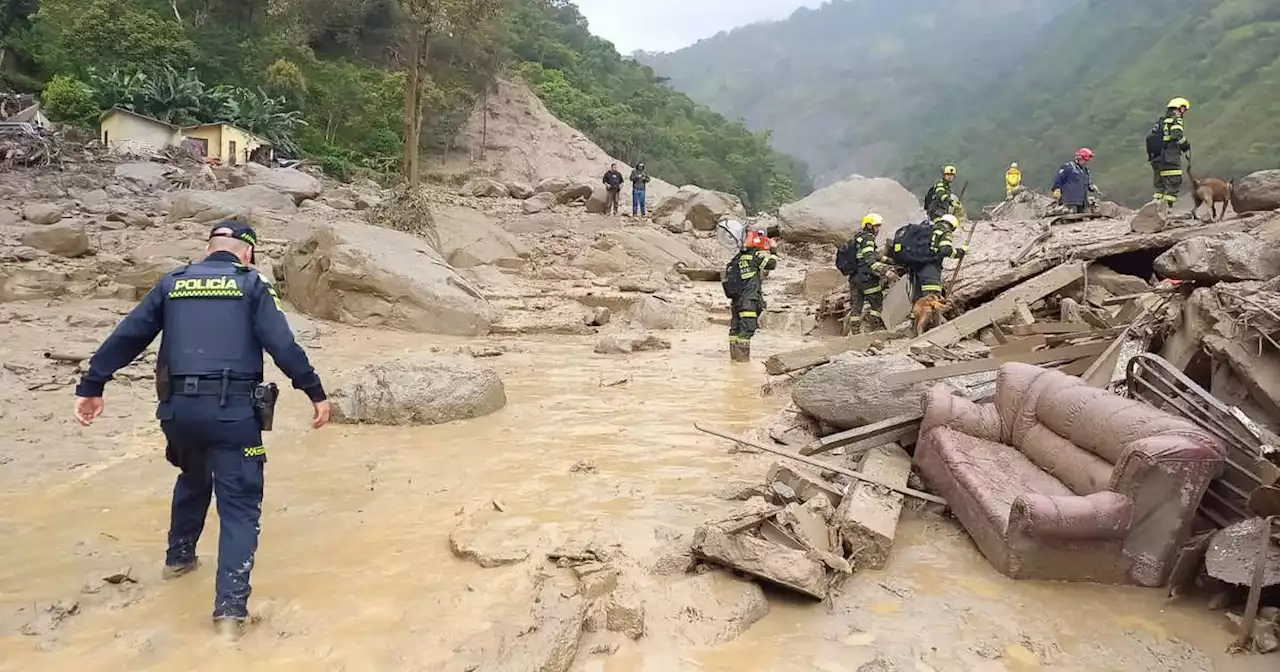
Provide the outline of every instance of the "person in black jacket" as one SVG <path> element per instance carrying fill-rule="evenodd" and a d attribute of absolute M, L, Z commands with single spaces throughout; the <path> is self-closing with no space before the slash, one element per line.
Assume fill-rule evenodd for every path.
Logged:
<path fill-rule="evenodd" d="M 942 177 L 938 182 L 934 183 L 926 193 L 924 199 L 924 205 L 927 215 L 931 221 L 935 221 L 944 214 L 955 214 L 961 209 L 959 197 L 953 193 L 953 183 L 958 171 L 954 165 L 947 165 L 942 168 Z"/>
<path fill-rule="evenodd" d="M 252 228 L 233 220 L 216 223 L 208 239 L 206 259 L 173 271 L 160 280 L 96 351 L 76 389 L 75 417 L 87 427 L 104 411 L 103 389 L 116 372 L 133 361 L 163 331 L 157 359 L 156 386 L 159 401 L 156 416 L 167 441 L 166 458 L 181 471 L 174 486 L 164 579 L 175 579 L 197 568 L 196 545 L 201 535 L 212 496 L 216 493 L 218 514 L 221 521 L 213 614 L 214 624 L 219 633 L 238 637 L 248 618 L 249 580 L 258 543 L 266 452 L 261 438 L 268 410 L 254 402 L 261 390 L 274 391 L 274 386 L 262 386 L 264 350 L 314 405 L 313 428 L 327 424 L 331 410 L 322 383 L 287 324 L 277 292 L 251 265 L 257 238 Z"/>
<path fill-rule="evenodd" d="M 630 180 L 633 186 L 632 195 L 632 215 L 642 217 L 647 216 L 646 191 L 647 185 L 651 178 L 647 171 L 644 163 L 638 163 L 630 175 Z"/>
<path fill-rule="evenodd" d="M 1178 97 L 1169 101 L 1166 112 L 1153 128 L 1151 134 L 1157 137 L 1156 147 L 1148 142 L 1148 159 L 1153 171 L 1155 190 L 1153 198 L 1159 205 L 1159 212 L 1162 219 L 1166 218 L 1171 207 L 1177 201 L 1183 180 L 1182 156 L 1185 155 L 1189 164 L 1191 145 L 1185 134 L 1184 118 L 1191 104 L 1186 98 Z"/>
<path fill-rule="evenodd" d="M 852 334 L 855 330 L 865 333 L 886 328 L 882 315 L 885 288 L 888 284 L 896 281 L 892 262 L 883 255 L 877 242 L 877 237 L 883 223 L 883 217 L 872 212 L 862 219 L 862 230 L 837 252 L 837 268 L 848 278 L 850 295 L 850 307 L 846 321 L 846 331 Z M 868 317 L 863 317 L 864 307 Z"/>
<path fill-rule="evenodd" d="M 606 188 L 607 197 L 605 209 L 605 213 L 614 215 L 618 214 L 620 196 L 620 190 L 624 180 L 623 176 L 617 169 L 617 164 L 612 162 L 608 171 L 605 173 L 602 181 Z"/>

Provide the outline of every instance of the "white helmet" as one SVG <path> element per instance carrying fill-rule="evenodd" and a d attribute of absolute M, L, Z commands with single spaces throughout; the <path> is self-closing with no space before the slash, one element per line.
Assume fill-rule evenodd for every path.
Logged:
<path fill-rule="evenodd" d="M 721 220 L 716 227 L 716 236 L 717 240 L 722 246 L 735 252 L 741 249 L 745 241 L 747 228 L 743 223 L 733 219 L 726 219 Z"/>
<path fill-rule="evenodd" d="M 1018 166 L 1017 162 L 1012 162 L 1010 167 L 1013 168 L 1018 168 Z"/>

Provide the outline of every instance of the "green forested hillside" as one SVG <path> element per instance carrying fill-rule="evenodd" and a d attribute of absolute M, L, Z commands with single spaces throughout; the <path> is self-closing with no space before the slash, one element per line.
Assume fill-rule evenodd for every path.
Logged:
<path fill-rule="evenodd" d="M 754 134 L 661 84 L 649 69 L 621 58 L 609 44 L 591 36 L 575 6 L 566 0 L 0 0 L 0 89 L 41 93 L 51 118 L 91 127 L 100 111 L 116 104 L 178 123 L 226 120 L 272 138 L 281 147 L 314 157 L 338 177 L 359 170 L 382 172 L 398 169 L 405 135 L 406 60 L 412 60 L 410 35 L 426 36 L 420 150 L 427 154 L 446 149 L 469 115 L 480 92 L 500 70 L 526 75 L 552 110 L 619 158 L 647 160 L 655 175 L 676 183 L 692 182 L 737 193 L 753 208 L 771 208 L 807 190 L 804 167 L 770 149 L 766 134 Z"/>
<path fill-rule="evenodd" d="M 752 27 L 713 38 L 682 51 L 647 59 L 678 87 L 728 116 L 745 118 L 754 129 L 772 128 L 779 147 L 809 161 L 822 182 L 854 171 L 898 176 L 919 193 L 944 162 L 957 162 L 970 185 L 969 200 L 994 201 L 1002 195 L 1002 175 L 1010 160 L 1020 161 L 1027 184 L 1046 190 L 1054 170 L 1082 145 L 1096 150 L 1095 177 L 1109 194 L 1136 204 L 1150 196 L 1150 175 L 1145 163 L 1143 137 L 1170 97 L 1182 95 L 1194 101 L 1187 125 L 1197 172 L 1231 177 L 1256 168 L 1280 166 L 1280 128 L 1275 123 L 1280 101 L 1280 3 L 1270 0 L 1065 0 L 1046 6 L 958 0 L 950 5 L 839 0 L 818 10 L 799 12 L 788 21 Z M 920 60 L 918 52 L 887 64 L 875 44 L 886 35 L 908 39 L 939 61 Z M 927 12 L 950 17 L 948 37 L 911 28 Z M 741 65 L 752 44 L 760 45 L 758 64 Z M 788 117 L 812 119 L 823 115 L 824 123 L 786 126 Z M 851 36 L 841 44 L 823 38 L 840 30 Z M 786 61 L 779 54 L 804 55 Z M 867 23 L 879 11 L 880 22 Z"/>

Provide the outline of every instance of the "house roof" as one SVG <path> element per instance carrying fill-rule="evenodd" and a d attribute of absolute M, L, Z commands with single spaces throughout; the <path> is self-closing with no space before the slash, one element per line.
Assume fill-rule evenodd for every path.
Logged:
<path fill-rule="evenodd" d="M 184 127 L 182 130 L 187 130 L 199 128 L 215 127 L 228 127 L 257 140 L 262 144 L 268 146 L 273 146 L 272 142 L 259 135 L 227 122 L 214 122 L 212 123 L 197 124 Z"/>
<path fill-rule="evenodd" d="M 37 102 L 25 108 L 8 119 L 7 121 L 20 122 L 31 122 L 35 121 L 36 117 L 41 114 L 41 105 Z"/>
<path fill-rule="evenodd" d="M 164 126 L 173 130 L 179 130 L 178 126 L 123 108 L 115 107 L 103 112 L 100 116 L 100 123 L 115 114 L 122 114 L 131 116 L 148 121 L 152 123 Z"/>

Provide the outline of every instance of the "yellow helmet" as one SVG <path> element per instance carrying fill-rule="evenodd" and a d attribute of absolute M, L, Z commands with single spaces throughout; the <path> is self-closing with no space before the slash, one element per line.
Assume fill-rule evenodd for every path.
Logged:
<path fill-rule="evenodd" d="M 942 170 L 942 174 L 945 176 L 953 176 L 957 174 L 957 168 L 953 165 L 945 165 Z"/>
<path fill-rule="evenodd" d="M 884 221 L 883 217 L 875 213 L 868 214 L 862 219 L 861 224 L 863 229 L 868 229 L 880 226 L 882 225 Z"/>
<path fill-rule="evenodd" d="M 1168 102 L 1167 108 L 1183 108 L 1190 109 L 1191 105 L 1188 99 L 1181 97 L 1175 97 Z"/>

